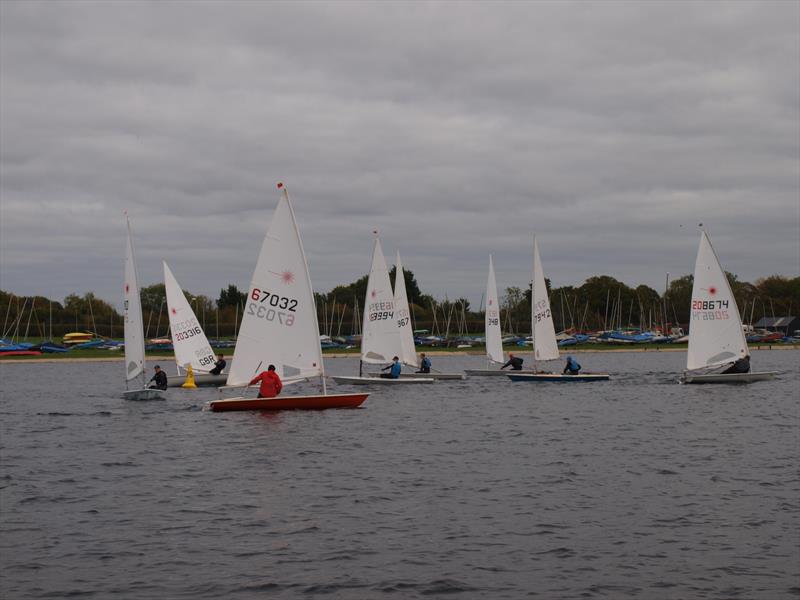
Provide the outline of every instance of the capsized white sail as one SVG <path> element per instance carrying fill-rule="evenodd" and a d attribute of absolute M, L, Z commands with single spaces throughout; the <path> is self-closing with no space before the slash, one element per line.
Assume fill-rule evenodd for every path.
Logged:
<path fill-rule="evenodd" d="M 215 365 L 215 355 L 185 295 L 166 262 L 163 261 L 165 287 L 171 335 L 174 349 L 175 359 L 179 369 L 190 365 L 195 373 L 208 372 Z"/>
<path fill-rule="evenodd" d="M 690 309 L 690 326 L 687 359 L 687 369 L 692 370 L 718 366 L 731 363 L 747 355 L 748 350 L 737 305 L 726 276 L 707 235 L 704 230 L 701 235 L 695 267 Z"/>
<path fill-rule="evenodd" d="M 547 290 L 539 253 L 538 244 L 534 236 L 533 261 L 532 326 L 533 332 L 534 356 L 535 360 L 554 360 L 559 358 L 559 352 L 554 329 L 553 317 L 551 312 Z"/>
<path fill-rule="evenodd" d="M 394 292 L 395 315 L 394 319 L 399 332 L 400 350 L 399 357 L 402 363 L 415 367 L 419 367 L 419 362 L 417 356 L 414 342 L 410 311 L 407 296 L 404 273 L 399 253 L 399 250 L 396 255 L 396 270 Z"/>
<path fill-rule="evenodd" d="M 369 273 L 364 308 L 361 348 L 361 360 L 366 363 L 379 364 L 390 362 L 395 355 L 400 356 L 400 347 L 399 330 L 396 323 L 396 314 L 393 294 L 387 267 L 379 240 L 376 235 L 374 243 L 371 268 Z"/>
<path fill-rule="evenodd" d="M 247 384 L 252 378 L 272 364 L 285 383 L 291 383 L 305 379 L 324 375 L 315 304 L 306 260 L 293 210 L 286 189 L 280 186 L 283 191 L 266 233 L 248 292 L 242 321 L 227 382 L 231 386 Z"/>
<path fill-rule="evenodd" d="M 488 359 L 493 362 L 500 363 L 505 362 L 502 345 L 502 337 L 500 321 L 500 308 L 492 257 L 490 254 L 489 261 L 489 272 L 487 281 L 486 298 L 485 327 L 486 355 Z"/>
<path fill-rule="evenodd" d="M 145 384 L 144 364 L 145 358 L 145 350 L 143 324 L 141 304 L 134 250 L 129 220 L 126 215 L 127 233 L 127 242 L 124 272 L 124 353 L 125 357 L 126 381 L 130 381 L 142 374 L 142 384 Z"/>

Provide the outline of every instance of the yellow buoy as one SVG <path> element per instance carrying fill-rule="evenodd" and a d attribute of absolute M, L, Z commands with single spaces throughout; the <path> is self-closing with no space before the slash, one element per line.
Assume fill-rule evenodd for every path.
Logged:
<path fill-rule="evenodd" d="M 186 364 L 187 373 L 185 382 L 180 386 L 183 388 L 197 388 L 195 381 L 191 364 Z"/>

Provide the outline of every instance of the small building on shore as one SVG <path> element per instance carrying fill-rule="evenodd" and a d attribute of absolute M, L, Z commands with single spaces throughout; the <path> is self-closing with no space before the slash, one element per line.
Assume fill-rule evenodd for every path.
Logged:
<path fill-rule="evenodd" d="M 794 332 L 800 330 L 800 318 L 793 316 L 785 316 L 783 317 L 765 317 L 759 320 L 754 326 L 755 328 L 774 332 L 780 332 L 787 336 L 792 336 Z"/>

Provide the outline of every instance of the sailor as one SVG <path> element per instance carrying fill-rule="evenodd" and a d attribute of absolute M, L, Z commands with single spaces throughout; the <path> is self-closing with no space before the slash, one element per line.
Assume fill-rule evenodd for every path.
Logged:
<path fill-rule="evenodd" d="M 149 382 L 154 382 L 154 385 L 147 386 L 152 389 L 167 390 L 167 376 L 165 372 L 161 370 L 160 365 L 155 365 L 154 369 L 155 373 Z"/>
<path fill-rule="evenodd" d="M 750 370 L 750 355 L 745 355 L 744 357 L 737 360 L 728 368 L 720 374 L 725 374 L 748 373 Z"/>
<path fill-rule="evenodd" d="M 431 360 L 427 357 L 425 353 L 420 354 L 421 359 L 420 364 L 420 370 L 416 373 L 431 373 Z"/>
<path fill-rule="evenodd" d="M 512 370 L 522 370 L 523 359 L 510 353 L 509 354 L 509 359 L 500 369 L 505 369 L 506 367 L 511 366 Z"/>
<path fill-rule="evenodd" d="M 226 365 L 226 362 L 222 353 L 218 354 L 218 359 L 215 363 L 214 368 L 209 371 L 210 374 L 215 375 L 219 375 L 224 369 Z"/>
<path fill-rule="evenodd" d="M 390 369 L 390 373 L 386 374 L 381 372 L 381 378 L 398 379 L 400 375 L 401 371 L 401 366 L 398 355 L 392 358 L 393 362 L 382 369 L 383 372 Z"/>
<path fill-rule="evenodd" d="M 580 373 L 581 365 L 571 356 L 567 356 L 567 361 L 562 374 L 576 375 Z"/>
<path fill-rule="evenodd" d="M 269 364 L 267 371 L 262 372 L 257 376 L 251 380 L 249 385 L 253 385 L 260 382 L 258 398 L 272 398 L 277 396 L 282 390 L 282 382 L 276 371 L 275 365 Z"/>

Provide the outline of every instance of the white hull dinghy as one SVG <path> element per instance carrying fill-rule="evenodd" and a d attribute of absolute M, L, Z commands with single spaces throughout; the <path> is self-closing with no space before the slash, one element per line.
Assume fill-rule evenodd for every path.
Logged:
<path fill-rule="evenodd" d="M 166 400 L 164 392 L 156 389 L 148 389 L 146 385 L 145 358 L 145 347 L 141 304 L 134 250 L 129 220 L 126 214 L 127 236 L 126 255 L 124 273 L 125 278 L 124 287 L 124 347 L 126 388 L 128 383 L 141 377 L 142 389 L 128 390 L 122 393 L 122 398 L 128 400 Z"/>
<path fill-rule="evenodd" d="M 679 382 L 689 384 L 736 383 L 748 383 L 772 379 L 777 372 L 749 372 L 749 352 L 737 304 L 724 271 L 705 231 L 702 231 L 696 260 L 690 310 L 690 325 L 687 358 L 687 367 Z M 746 371 L 727 373 L 723 372 L 746 364 Z"/>

